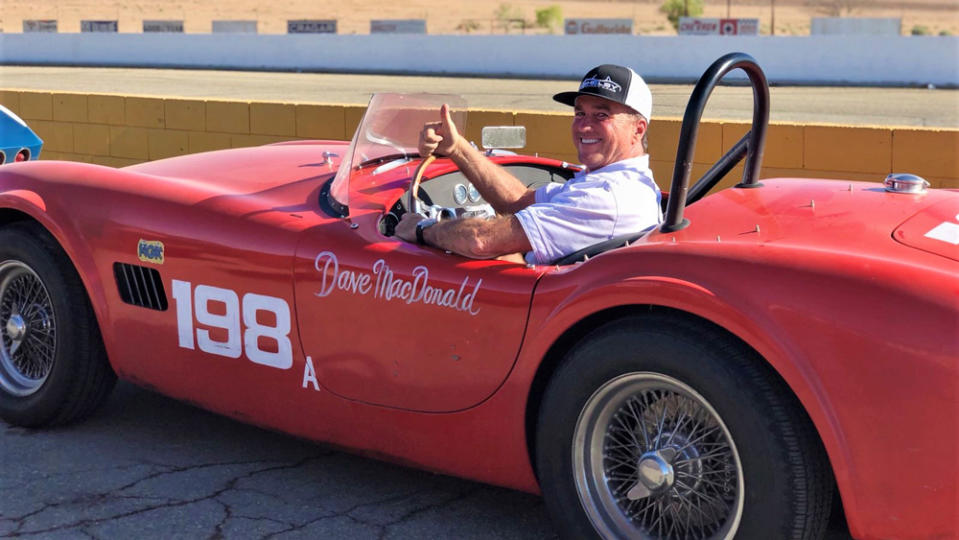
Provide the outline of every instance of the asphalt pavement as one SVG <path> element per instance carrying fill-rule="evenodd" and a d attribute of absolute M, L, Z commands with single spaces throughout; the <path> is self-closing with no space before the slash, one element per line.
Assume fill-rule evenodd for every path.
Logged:
<path fill-rule="evenodd" d="M 59 539 L 342 539 L 519 540 L 559 538 L 540 497 L 369 459 L 228 419 L 120 381 L 103 408 L 88 421 L 55 429 L 31 430 L 0 424 L 0 537 Z M 849 540 L 843 523 L 834 521 L 825 540 Z"/>
<path fill-rule="evenodd" d="M 354 456 L 302 440 L 233 421 L 121 382 L 101 411 L 87 422 L 51 430 L 28 430 L 0 424 L 0 537 L 59 539 L 246 538 L 309 539 L 547 539 L 556 537 L 539 497 Z"/>
<path fill-rule="evenodd" d="M 576 87 L 578 81 L 404 76 L 198 70 L 0 66 L 0 88 L 244 100 L 256 100 L 307 103 L 366 104 L 374 91 L 451 93 L 464 96 L 471 108 L 502 110 L 569 111 L 568 107 L 551 101 L 550 95 Z M 959 89 L 847 87 L 771 87 L 771 121 L 857 125 L 959 127 Z M 752 113 L 752 94 L 748 88 L 740 86 L 720 86 L 714 90 L 703 118 L 748 120 Z M 692 85 L 655 85 L 651 86 L 654 101 L 653 118 L 681 118 L 692 90 Z"/>

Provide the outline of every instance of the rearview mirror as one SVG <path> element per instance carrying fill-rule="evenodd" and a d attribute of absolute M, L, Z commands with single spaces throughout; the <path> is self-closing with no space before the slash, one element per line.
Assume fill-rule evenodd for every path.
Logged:
<path fill-rule="evenodd" d="M 522 148 L 526 146 L 526 131 L 525 126 L 487 126 L 482 128 L 482 147 L 487 150 L 496 149 Z"/>

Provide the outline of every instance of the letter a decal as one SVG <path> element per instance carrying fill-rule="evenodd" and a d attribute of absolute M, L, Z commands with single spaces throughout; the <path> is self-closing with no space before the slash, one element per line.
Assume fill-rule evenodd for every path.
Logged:
<path fill-rule="evenodd" d="M 312 385 L 312 386 L 315 391 L 319 391 L 318 382 L 316 376 L 315 369 L 311 357 L 307 355 L 304 369 L 304 373 L 302 383 L 302 388 L 307 388 L 308 384 Z"/>

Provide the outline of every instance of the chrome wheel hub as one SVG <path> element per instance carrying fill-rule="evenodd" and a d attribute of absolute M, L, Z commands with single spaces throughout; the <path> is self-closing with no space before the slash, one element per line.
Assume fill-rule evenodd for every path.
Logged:
<path fill-rule="evenodd" d="M 19 261 L 8 260 L 0 262 L 0 389 L 11 395 L 27 396 L 36 392 L 44 383 L 52 370 L 56 351 L 56 328 L 52 301 L 42 280 L 28 265 Z"/>
<path fill-rule="evenodd" d="M 637 466 L 638 476 L 638 483 L 626 493 L 629 500 L 636 500 L 672 487 L 675 480 L 675 473 L 669 459 L 665 457 L 663 452 L 657 451 L 655 452 L 648 452 L 641 457 Z"/>
<path fill-rule="evenodd" d="M 26 334 L 27 330 L 26 323 L 23 318 L 23 317 L 18 314 L 13 314 L 7 322 L 6 327 L 6 331 L 9 338 L 15 342 L 21 341 Z"/>
<path fill-rule="evenodd" d="M 586 513 L 601 536 L 607 538 L 732 538 L 738 527 L 744 502 L 742 466 L 731 436 L 717 413 L 703 397 L 681 381 L 657 373 L 632 373 L 613 379 L 596 391 L 583 408 L 575 429 L 572 456 L 577 490 Z"/>

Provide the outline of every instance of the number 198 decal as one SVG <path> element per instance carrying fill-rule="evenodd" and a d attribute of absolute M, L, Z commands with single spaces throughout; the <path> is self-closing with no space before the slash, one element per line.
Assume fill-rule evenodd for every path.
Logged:
<path fill-rule="evenodd" d="M 197 285 L 194 289 L 189 281 L 172 280 L 173 297 L 176 303 L 176 310 L 179 346 L 191 350 L 197 348 L 206 353 L 232 358 L 239 358 L 245 352 L 246 357 L 254 363 L 281 369 L 289 369 L 292 365 L 292 346 L 289 336 L 291 328 L 291 317 L 288 303 L 280 298 L 250 293 L 244 294 L 241 300 L 235 291 L 206 285 Z M 261 312 L 271 314 L 275 320 L 275 327 L 259 323 L 257 315 Z M 260 343 L 261 338 L 276 343 L 276 351 L 262 349 Z M 225 340 L 215 340 L 210 329 L 225 331 Z M 225 306 L 224 313 L 211 313 L 210 308 L 211 303 Z M 207 328 L 195 328 L 194 317 L 197 323 Z"/>

